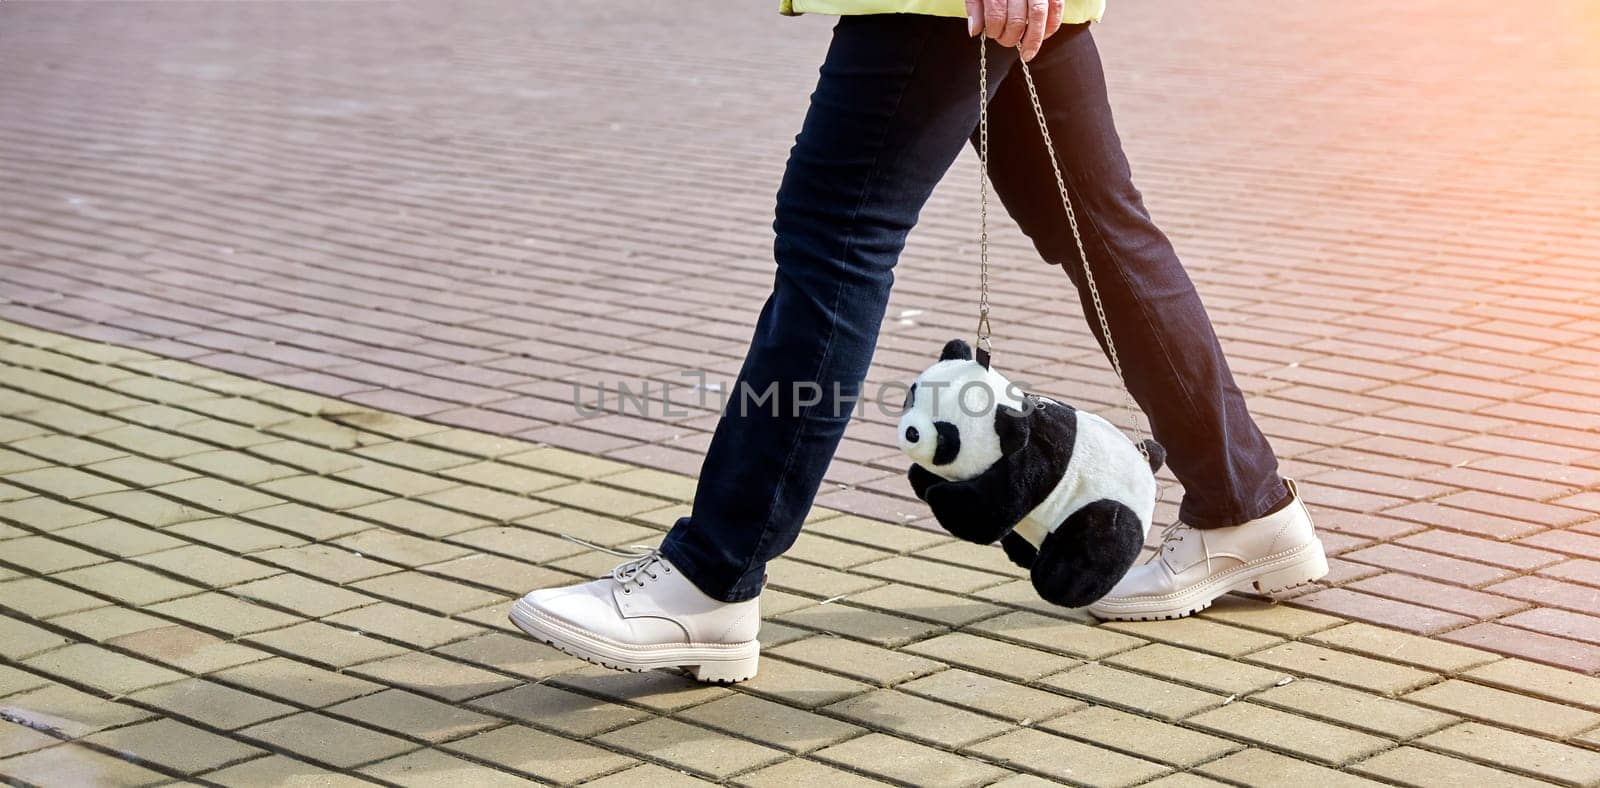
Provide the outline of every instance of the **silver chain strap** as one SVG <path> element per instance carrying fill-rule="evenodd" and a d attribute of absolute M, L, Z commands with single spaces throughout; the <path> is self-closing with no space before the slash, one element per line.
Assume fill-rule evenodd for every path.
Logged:
<path fill-rule="evenodd" d="M 1077 220 L 1033 78 L 1026 62 L 1019 60 L 1022 74 L 1043 139 L 1062 203 L 1068 220 L 1097 321 L 1105 340 L 1107 356 L 1122 388 L 1124 403 L 1131 417 L 1134 442 L 1141 454 L 1149 461 L 1148 448 L 1137 438 L 1144 433 L 1141 409 L 1137 405 L 1129 391 L 1097 284 L 1086 254 Z M 989 265 L 987 219 L 988 187 L 988 118 L 987 37 L 979 35 L 979 79 L 980 85 L 979 149 L 980 169 L 980 234 L 979 238 L 980 280 L 978 346 L 988 352 L 991 344 L 989 320 Z"/>

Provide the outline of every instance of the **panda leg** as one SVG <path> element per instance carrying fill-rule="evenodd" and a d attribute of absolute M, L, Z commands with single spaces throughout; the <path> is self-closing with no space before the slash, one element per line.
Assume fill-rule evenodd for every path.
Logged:
<path fill-rule="evenodd" d="M 1025 569 L 1032 567 L 1039 554 L 1037 549 L 1029 542 L 1014 531 L 1006 534 L 1001 540 L 1001 544 L 1007 556 L 1018 566 Z"/>
<path fill-rule="evenodd" d="M 1103 499 L 1089 504 L 1071 515 L 1042 542 L 1031 572 L 1032 582 L 1041 597 L 1052 603 L 1068 607 L 1081 607 L 1097 601 L 1110 591 L 1135 562 L 1145 541 L 1145 531 L 1134 511 L 1118 501 Z"/>

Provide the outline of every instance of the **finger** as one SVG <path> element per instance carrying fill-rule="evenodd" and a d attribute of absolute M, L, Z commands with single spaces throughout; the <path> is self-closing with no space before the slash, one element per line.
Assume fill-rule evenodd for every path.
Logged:
<path fill-rule="evenodd" d="M 990 38 L 999 39 L 1005 31 L 1007 8 L 1007 0 L 984 0 L 984 34 Z"/>
<path fill-rule="evenodd" d="M 1062 24 L 1063 4 L 1063 0 L 1049 0 L 1049 6 L 1047 12 L 1047 18 L 1044 36 L 1047 39 L 1052 36 L 1058 31 Z"/>
<path fill-rule="evenodd" d="M 1019 46 L 1023 61 L 1031 61 L 1038 52 L 1044 38 L 1045 24 L 1048 5 L 1048 0 L 1029 0 L 1027 25 Z"/>
<path fill-rule="evenodd" d="M 1003 46 L 1008 47 L 1017 46 L 1027 26 L 1027 8 L 1030 0 L 1010 0 L 1007 4 L 1006 21 L 1002 34 L 996 41 Z"/>
<path fill-rule="evenodd" d="M 983 29 L 984 7 L 984 0 L 966 0 L 965 4 L 968 18 L 968 31 L 969 37 L 975 36 Z"/>

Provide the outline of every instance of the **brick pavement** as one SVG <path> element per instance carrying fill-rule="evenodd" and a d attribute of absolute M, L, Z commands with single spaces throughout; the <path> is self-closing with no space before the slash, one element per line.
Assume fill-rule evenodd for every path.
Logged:
<path fill-rule="evenodd" d="M 0 322 L 0 638 L 0 781 L 44 784 L 342 785 L 723 784 L 1107 785 L 1340 784 L 1464 785 L 1600 784 L 1600 678 L 1294 607 L 1231 598 L 1191 620 L 1092 626 L 1081 614 L 1038 603 L 1027 580 L 999 554 L 927 531 L 819 508 L 794 552 L 772 566 L 759 677 L 734 687 L 700 685 L 674 670 L 631 675 L 594 668 L 520 636 L 504 618 L 511 598 L 530 587 L 564 583 L 607 569 L 614 560 L 557 538 L 571 532 L 611 546 L 653 541 L 688 506 L 691 478 L 497 435 L 414 419 L 138 351 Z"/>
<path fill-rule="evenodd" d="M 233 6 L 6 4 L 0 8 L 0 134 L 0 316 L 361 404 L 679 473 L 694 473 L 714 415 L 575 417 L 572 382 L 682 383 L 685 369 L 731 379 L 770 276 L 770 200 L 826 38 L 827 19 L 776 19 L 766 4 L 701 2 L 621 9 L 550 3 Z M 1335 558 L 1329 581 L 1294 600 L 1297 605 L 1592 673 L 1600 670 L 1600 563 L 1599 321 L 1600 188 L 1593 3 L 1557 0 L 1528 11 L 1490 0 L 1325 3 L 1115 2 L 1099 36 L 1127 143 L 1150 204 L 1186 257 L 1264 428 L 1306 491 Z M 929 206 L 906 254 L 872 381 L 905 380 L 945 337 L 967 332 L 972 312 L 972 162 L 964 159 Z M 1010 229 L 1000 237 L 996 326 L 1008 369 L 1073 402 L 1110 409 L 1117 397 L 1059 274 L 1042 267 Z M 853 426 L 819 503 L 872 518 L 925 523 L 925 510 L 908 497 L 886 419 L 868 416 Z"/>

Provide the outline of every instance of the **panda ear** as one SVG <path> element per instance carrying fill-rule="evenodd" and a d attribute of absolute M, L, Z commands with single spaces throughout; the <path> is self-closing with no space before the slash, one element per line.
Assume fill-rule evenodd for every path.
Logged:
<path fill-rule="evenodd" d="M 939 360 L 942 361 L 955 359 L 960 360 L 971 360 L 973 357 L 972 349 L 965 341 L 958 338 L 951 340 L 944 345 Z"/>
<path fill-rule="evenodd" d="M 1009 455 L 1025 446 L 1029 439 L 1031 421 L 1023 411 L 1000 403 L 995 410 L 995 431 L 999 438 L 1002 455 Z"/>

